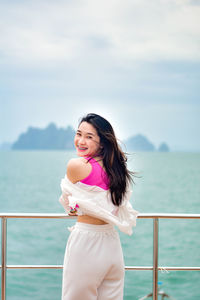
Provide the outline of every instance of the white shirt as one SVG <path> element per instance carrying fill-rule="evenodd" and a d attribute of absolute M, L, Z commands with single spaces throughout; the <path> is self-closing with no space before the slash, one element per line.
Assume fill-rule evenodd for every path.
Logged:
<path fill-rule="evenodd" d="M 92 186 L 85 184 L 81 182 L 73 183 L 65 176 L 61 181 L 61 186 L 62 194 L 59 199 L 60 202 L 64 208 L 67 213 L 78 204 L 77 214 L 80 215 L 86 214 L 103 220 L 108 223 L 115 225 L 123 232 L 129 235 L 133 234 L 132 227 L 136 225 L 136 220 L 138 212 L 132 208 L 132 206 L 129 201 L 132 191 L 128 188 L 124 198 L 120 206 L 116 206 L 112 203 L 111 199 L 110 190 L 105 190 L 97 186 Z"/>

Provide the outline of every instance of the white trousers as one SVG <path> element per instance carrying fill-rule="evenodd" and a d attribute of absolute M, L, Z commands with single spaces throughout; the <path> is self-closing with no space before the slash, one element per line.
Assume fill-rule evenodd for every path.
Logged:
<path fill-rule="evenodd" d="M 124 263 L 121 245 L 118 233 L 111 224 L 99 225 L 94 225 L 77 222 L 72 231 L 67 242 L 64 260 L 63 271 L 62 294 L 62 300 L 123 300 L 124 274 Z"/>

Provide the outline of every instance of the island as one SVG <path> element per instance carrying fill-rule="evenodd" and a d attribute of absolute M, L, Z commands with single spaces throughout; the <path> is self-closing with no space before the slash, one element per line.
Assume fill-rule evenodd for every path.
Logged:
<path fill-rule="evenodd" d="M 31 127 L 28 128 L 27 132 L 21 134 L 16 142 L 13 143 L 12 148 L 14 150 L 22 150 L 20 149 L 29 150 L 61 150 L 65 149 L 66 150 L 70 150 L 74 149 L 73 142 L 74 137 L 75 133 L 74 129 L 70 126 L 69 125 L 66 129 L 64 128 L 57 128 L 57 127 L 54 123 L 50 123 L 47 127 L 43 129 Z"/>
<path fill-rule="evenodd" d="M 25 133 L 20 134 L 17 140 L 11 145 L 11 150 L 74 150 L 74 140 L 75 130 L 70 125 L 65 128 L 58 128 L 55 123 L 51 122 L 46 128 L 42 129 L 41 128 L 29 127 Z M 162 152 L 169 152 L 169 146 L 164 142 L 161 143 L 157 150 L 153 143 L 148 139 L 148 138 L 141 134 L 136 135 L 131 137 L 124 141 L 125 148 L 129 151 L 138 152 L 138 151 L 147 152 L 157 151 Z"/>

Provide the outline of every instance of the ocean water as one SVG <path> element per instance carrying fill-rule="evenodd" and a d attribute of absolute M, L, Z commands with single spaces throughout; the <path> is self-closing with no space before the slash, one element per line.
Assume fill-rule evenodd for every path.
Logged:
<path fill-rule="evenodd" d="M 200 153 L 131 153 L 129 157 L 129 169 L 139 172 L 140 178 L 136 178 L 131 201 L 135 209 L 142 213 L 200 213 Z M 65 174 L 67 162 L 70 158 L 75 157 L 75 152 L 49 151 L 11 151 L 7 152 L 0 152 L 0 212 L 60 213 L 64 212 L 58 201 L 60 194 L 60 180 Z M 7 264 L 62 264 L 67 239 L 69 235 L 67 227 L 74 223 L 74 220 L 16 219 L 9 219 L 8 223 L 7 238 Z M 170 220 L 159 220 L 159 266 L 200 266 L 200 220 Z M 59 300 L 61 296 L 61 290 L 62 270 L 7 270 L 7 300 Z M 126 265 L 143 266 L 152 266 L 153 259 L 153 221 L 149 219 L 138 219 L 136 227 L 132 236 L 120 234 Z M 177 300 L 200 300 L 200 271 L 164 271 L 159 273 L 159 279 L 162 283 L 161 289 Z M 152 291 L 152 271 L 126 271 L 125 280 L 124 300 L 138 299 Z"/>

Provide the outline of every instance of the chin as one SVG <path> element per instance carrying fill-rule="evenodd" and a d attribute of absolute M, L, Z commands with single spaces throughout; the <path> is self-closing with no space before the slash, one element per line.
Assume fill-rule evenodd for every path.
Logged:
<path fill-rule="evenodd" d="M 77 149 L 77 154 L 79 157 L 90 156 L 90 154 L 86 153 L 79 152 Z"/>

